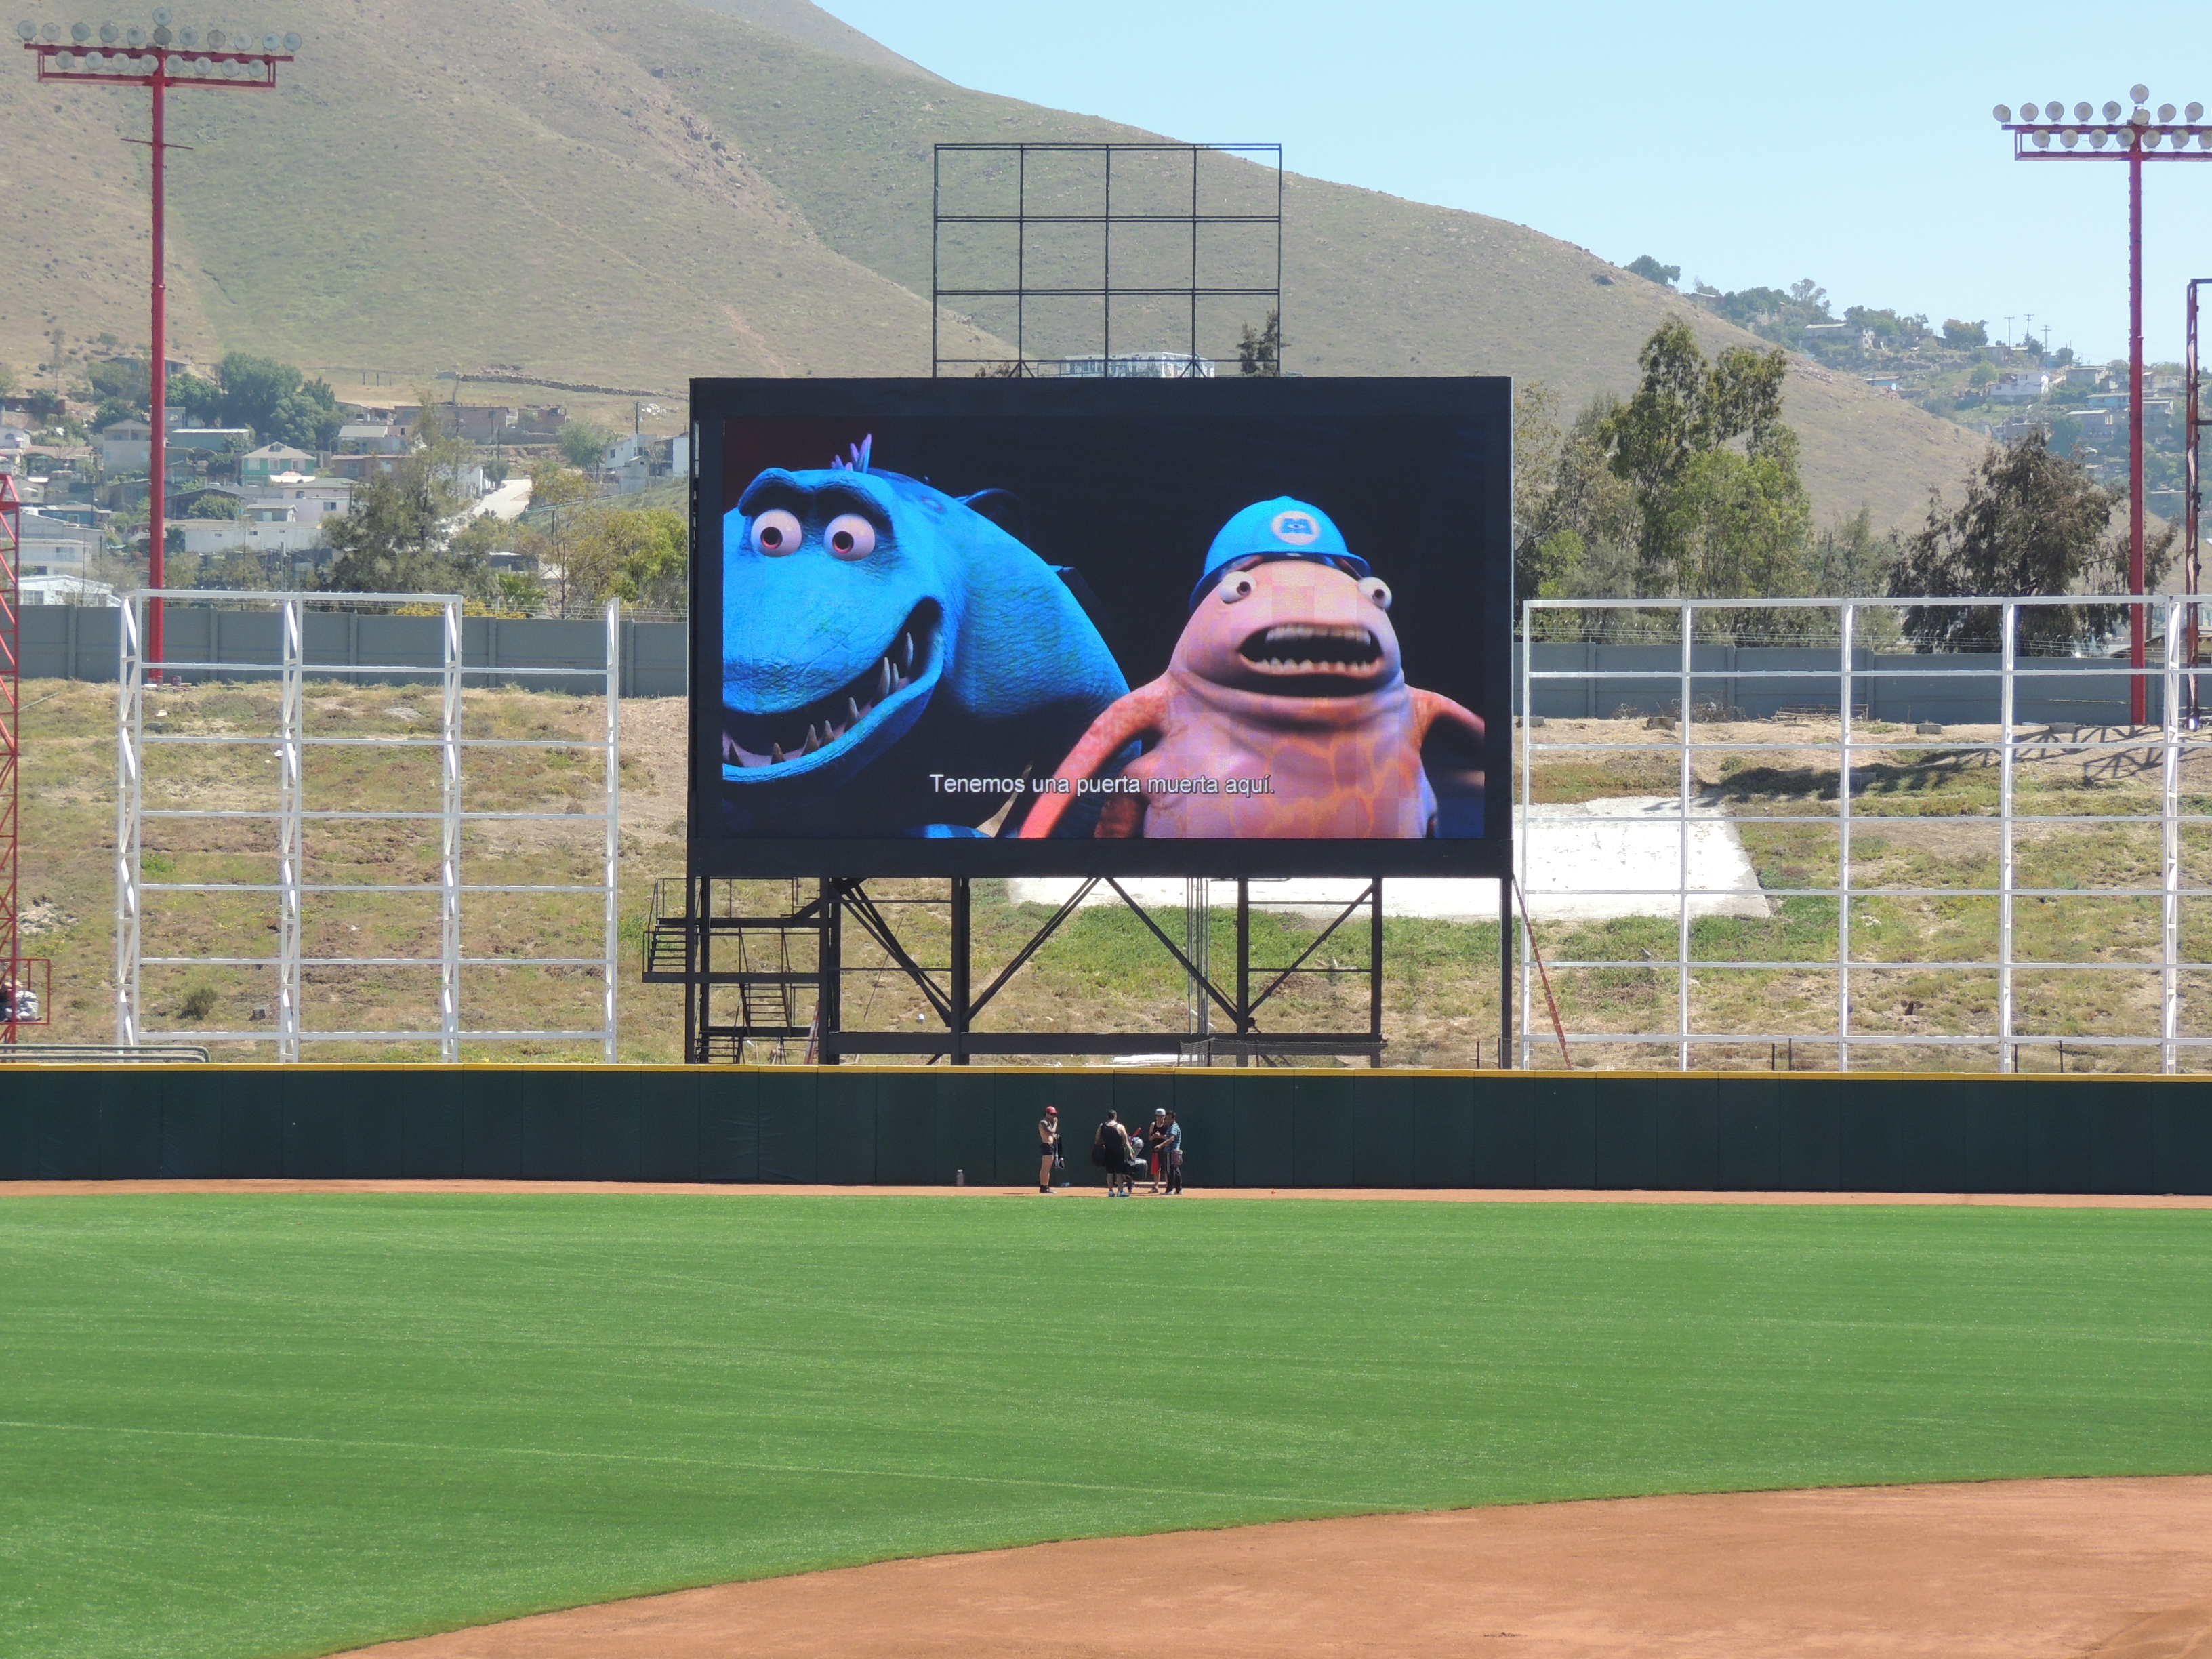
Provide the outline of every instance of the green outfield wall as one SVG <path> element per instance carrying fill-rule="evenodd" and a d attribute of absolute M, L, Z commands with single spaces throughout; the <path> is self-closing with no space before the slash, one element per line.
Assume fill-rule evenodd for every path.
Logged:
<path fill-rule="evenodd" d="M 1086 1158 L 1092 1130 L 1110 1107 L 1128 1121 L 1170 1105 L 1184 1123 L 1192 1186 L 2212 1194 L 2212 1079 L 1770 1073 L 1524 1073 L 1365 1071 L 416 1066 L 10 1066 L 0 1072 L 0 1180 L 249 1177 L 511 1179 L 895 1184 L 1017 1185 L 1035 1181 L 1035 1122 L 1052 1102 L 1067 1127 L 1068 1173 L 1079 1186 L 1099 1180 Z"/>

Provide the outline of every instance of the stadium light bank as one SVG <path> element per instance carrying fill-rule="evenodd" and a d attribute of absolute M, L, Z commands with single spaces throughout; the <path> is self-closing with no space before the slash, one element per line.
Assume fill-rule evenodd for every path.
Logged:
<path fill-rule="evenodd" d="M 166 95 L 172 88 L 211 88 L 232 90 L 274 90 L 278 64 L 291 62 L 303 43 L 299 33 L 247 35 L 234 30 L 173 26 L 171 8 L 155 9 L 150 26 L 77 22 L 68 25 L 24 20 L 15 27 L 25 50 L 33 55 L 41 85 L 147 87 L 152 101 L 149 141 L 151 158 L 151 239 L 152 242 L 149 451 L 149 586 L 165 586 L 167 328 L 165 250 L 166 153 L 172 148 L 165 137 Z M 147 653 L 156 678 L 164 656 L 162 605 L 157 599 L 151 607 Z"/>
<path fill-rule="evenodd" d="M 2145 592 L 2144 424 L 2145 421 L 2142 278 L 2142 167 L 2146 161 L 2212 161 L 2212 125 L 2204 125 L 2205 106 L 2192 101 L 2182 111 L 2169 102 L 2150 111 L 2147 86 L 2132 86 L 2128 106 L 2110 100 L 2099 107 L 2087 101 L 2022 104 L 2018 112 L 2001 103 L 1991 112 L 2001 126 L 2014 136 L 2015 159 L 2025 161 L 2125 161 L 2129 167 L 2130 192 L 2130 592 Z M 2131 723 L 2146 724 L 2145 606 L 2130 607 Z"/>

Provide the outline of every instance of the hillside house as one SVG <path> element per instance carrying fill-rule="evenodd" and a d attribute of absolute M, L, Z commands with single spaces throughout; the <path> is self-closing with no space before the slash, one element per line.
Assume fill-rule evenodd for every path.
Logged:
<path fill-rule="evenodd" d="M 341 427 L 337 437 L 339 449 L 346 453 L 357 455 L 377 454 L 392 455 L 402 453 L 406 444 L 405 427 L 383 421 L 351 422 Z"/>
<path fill-rule="evenodd" d="M 603 471 L 617 494 L 627 495 L 643 490 L 656 480 L 672 475 L 672 441 L 670 438 L 645 434 L 632 434 L 622 437 L 609 447 Z"/>
<path fill-rule="evenodd" d="M 24 578 L 20 584 L 21 602 L 24 606 L 67 605 L 119 608 L 122 602 L 112 586 L 73 575 L 47 574 Z"/>
<path fill-rule="evenodd" d="M 228 448 L 234 441 L 242 444 L 250 444 L 254 434 L 252 428 L 203 428 L 179 427 L 170 429 L 167 435 L 166 447 L 172 451 L 194 451 L 218 453 Z"/>
<path fill-rule="evenodd" d="M 41 509 L 27 507 L 21 512 L 18 567 L 21 575 L 83 575 L 91 559 L 101 550 L 106 537 L 98 526 L 87 526 L 49 516 Z"/>
<path fill-rule="evenodd" d="M 242 484 L 268 484 L 276 475 L 291 474 L 302 478 L 313 476 L 315 456 L 283 444 L 270 443 L 252 451 L 241 458 L 240 480 Z"/>
<path fill-rule="evenodd" d="M 102 471 L 110 473 L 146 471 L 149 467 L 152 431 L 150 423 L 135 419 L 115 422 L 100 434 L 100 464 Z"/>
<path fill-rule="evenodd" d="M 355 486 L 350 481 L 332 477 L 302 478 L 281 477 L 265 484 L 246 486 L 240 494 L 246 507 L 256 508 L 282 507 L 291 509 L 295 521 L 313 524 L 331 515 L 341 515 L 350 510 Z"/>
<path fill-rule="evenodd" d="M 2004 374 L 1989 388 L 1988 395 L 1992 402 L 2021 404 L 2037 401 L 2049 393 L 2051 377 L 2045 372 L 2015 372 Z"/>

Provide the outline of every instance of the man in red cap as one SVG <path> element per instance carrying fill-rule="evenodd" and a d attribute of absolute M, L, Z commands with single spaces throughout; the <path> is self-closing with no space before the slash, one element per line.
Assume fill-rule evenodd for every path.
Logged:
<path fill-rule="evenodd" d="M 1041 1147 L 1040 1193 L 1048 1195 L 1053 1192 L 1052 1179 L 1058 1152 L 1060 1133 L 1056 1106 L 1048 1104 L 1037 1127 Z"/>

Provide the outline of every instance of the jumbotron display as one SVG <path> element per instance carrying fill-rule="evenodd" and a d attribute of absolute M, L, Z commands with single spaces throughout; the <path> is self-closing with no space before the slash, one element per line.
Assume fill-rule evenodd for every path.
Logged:
<path fill-rule="evenodd" d="M 1510 386 L 1505 380 L 1070 379 L 695 382 L 690 864 L 695 875 L 996 874 L 1498 874 L 1510 861 Z"/>

